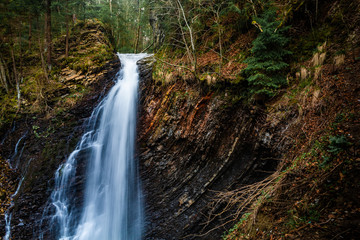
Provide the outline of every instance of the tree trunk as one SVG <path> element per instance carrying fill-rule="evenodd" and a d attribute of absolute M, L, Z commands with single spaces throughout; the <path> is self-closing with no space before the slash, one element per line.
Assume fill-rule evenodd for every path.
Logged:
<path fill-rule="evenodd" d="M 163 31 L 161 24 L 159 23 L 159 19 L 156 12 L 155 7 L 151 9 L 150 10 L 150 15 L 149 22 L 153 32 L 153 39 L 154 47 L 154 51 L 157 51 L 160 47 L 162 44 L 163 39 L 164 41 L 163 34 L 164 36 Z"/>
<path fill-rule="evenodd" d="M 29 50 L 31 49 L 32 41 L 32 18 L 31 14 L 28 15 L 29 27 L 29 31 L 28 42 L 28 46 Z"/>
<path fill-rule="evenodd" d="M 45 26 L 46 44 L 46 51 L 47 55 L 46 62 L 49 68 L 51 68 L 51 53 L 52 49 L 51 30 L 51 0 L 46 0 L 46 9 L 45 22 Z"/>
<path fill-rule="evenodd" d="M 222 30 L 220 22 L 220 6 L 216 11 L 216 23 L 218 27 L 218 31 L 219 45 L 220 58 L 219 69 L 219 74 L 220 76 L 222 71 L 223 57 L 222 40 Z"/>
<path fill-rule="evenodd" d="M 136 53 L 138 52 L 138 48 L 140 36 L 140 26 L 141 28 L 140 24 L 141 12 L 140 4 L 140 0 L 137 1 L 138 5 L 138 12 L 137 23 L 138 21 L 137 34 L 134 48 L 134 52 Z"/>
<path fill-rule="evenodd" d="M 156 42 L 157 42 L 156 39 L 157 32 L 156 31 L 156 24 L 157 20 L 154 9 L 152 7 L 150 10 L 149 18 L 149 22 L 152 29 L 153 37 L 153 42 L 155 45 L 155 50 L 157 45 Z"/>
<path fill-rule="evenodd" d="M 72 16 L 72 27 L 74 27 L 75 23 L 76 25 L 77 18 L 75 13 L 73 13 Z"/>
<path fill-rule="evenodd" d="M 15 59 L 13 47 L 11 49 L 11 53 L 13 64 L 13 68 L 14 76 L 16 84 L 17 93 L 18 103 L 18 112 L 19 110 L 21 105 L 20 100 L 20 91 L 18 75 L 15 62 Z"/>
<path fill-rule="evenodd" d="M 3 86 L 8 94 L 9 91 L 9 87 L 8 86 L 6 73 L 5 68 L 5 64 L 2 59 L 1 57 L 0 59 L 0 75 L 1 73 L 0 77 L 2 81 Z"/>
<path fill-rule="evenodd" d="M 67 19 L 66 24 L 66 41 L 65 45 L 66 43 L 65 50 L 65 57 L 68 58 L 69 48 L 69 22 Z M 68 15 L 67 18 L 68 20 Z"/>
<path fill-rule="evenodd" d="M 68 58 L 69 46 L 69 26 L 70 16 L 69 12 L 68 5 L 69 0 L 66 0 L 66 41 L 65 45 L 66 43 L 65 50 L 65 57 Z"/>
<path fill-rule="evenodd" d="M 187 28 L 189 32 L 190 40 L 191 52 L 189 52 L 192 57 L 191 56 L 192 61 L 193 69 L 195 77 L 196 77 L 197 69 L 197 59 L 195 46 L 192 29 L 190 26 L 186 17 L 184 9 L 180 1 L 178 0 L 177 1 L 177 2 L 179 10 L 179 14 L 182 15 L 184 21 Z M 183 38 L 185 43 L 187 42 L 186 40 L 185 33 L 182 31 Z M 182 27 L 181 22 L 179 20 L 179 24 L 180 30 Z"/>
<path fill-rule="evenodd" d="M 115 48 L 118 49 L 119 49 L 120 45 L 121 34 L 120 33 L 120 27 L 119 22 L 120 24 L 119 14 L 116 14 L 116 35 L 115 40 L 116 38 Z"/>
<path fill-rule="evenodd" d="M 21 80 L 22 83 L 23 75 L 23 64 L 22 51 L 22 47 L 21 32 L 19 32 L 19 56 L 20 70 L 19 77 Z"/>
<path fill-rule="evenodd" d="M 42 66 L 46 80 L 48 81 L 46 82 L 49 82 L 47 70 L 45 61 L 44 59 L 42 46 L 40 38 L 39 39 L 39 47 L 40 55 Z"/>

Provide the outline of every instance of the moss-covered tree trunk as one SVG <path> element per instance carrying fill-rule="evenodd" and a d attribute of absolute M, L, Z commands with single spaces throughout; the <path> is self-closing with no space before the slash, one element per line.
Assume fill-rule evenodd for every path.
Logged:
<path fill-rule="evenodd" d="M 28 46 L 29 50 L 31 49 L 32 41 L 32 17 L 30 13 L 29 13 L 28 17 L 29 27 L 29 31 L 28 42 Z"/>
<path fill-rule="evenodd" d="M 69 47 L 69 26 L 70 16 L 69 12 L 68 5 L 69 0 L 66 0 L 66 36 L 65 51 L 65 55 L 66 59 L 68 57 Z"/>
<path fill-rule="evenodd" d="M 51 53 L 52 49 L 51 30 L 51 0 L 46 0 L 46 5 L 45 24 L 45 33 L 46 41 L 47 63 L 48 67 L 52 66 L 51 65 Z"/>
<path fill-rule="evenodd" d="M 134 49 L 134 52 L 137 53 L 138 51 L 139 42 L 140 34 L 140 26 L 141 28 L 140 24 L 141 12 L 140 4 L 140 0 L 137 1 L 138 7 L 138 11 L 137 24 L 138 22 L 136 37 Z"/>
<path fill-rule="evenodd" d="M 13 71 L 16 84 L 17 93 L 18 103 L 18 112 L 19 110 L 21 105 L 20 104 L 20 92 L 19 81 L 16 65 L 14 53 L 14 49 L 12 47 L 11 50 L 11 55 L 13 63 Z"/>

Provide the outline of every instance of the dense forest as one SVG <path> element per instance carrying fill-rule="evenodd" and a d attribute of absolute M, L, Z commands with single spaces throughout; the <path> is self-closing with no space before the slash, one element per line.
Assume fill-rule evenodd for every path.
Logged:
<path fill-rule="evenodd" d="M 316 46 L 328 40 L 341 30 L 347 30 L 341 35 L 350 34 L 352 39 L 347 39 L 343 49 L 337 50 L 337 54 L 342 51 L 353 51 L 356 47 L 357 38 L 352 33 L 356 24 L 349 18 L 356 17 L 356 1 L 350 4 L 340 3 L 333 16 L 324 16 L 324 9 L 331 6 L 319 0 L 297 1 L 267 1 L 263 0 L 225 1 L 208 0 L 200 1 L 155 1 L 128 1 L 124 0 L 114 1 L 34 1 L 16 0 L 1 2 L 1 85 L 4 92 L 17 92 L 18 109 L 20 107 L 21 85 L 26 77 L 26 66 L 32 61 L 36 61 L 42 67 L 37 70 L 42 71 L 43 77 L 49 80 L 49 75 L 64 64 L 70 64 L 79 60 L 71 54 L 75 51 L 73 34 L 77 26 L 81 27 L 87 19 L 98 19 L 111 34 L 111 45 L 116 52 L 157 52 L 157 61 L 173 70 L 190 73 L 197 79 L 215 82 L 219 79 L 223 82 L 248 84 L 251 95 L 255 94 L 259 97 L 276 95 L 276 90 L 287 85 L 290 81 L 286 77 L 290 64 L 301 58 L 310 57 Z M 294 41 L 299 34 L 304 37 L 298 41 Z M 336 38 L 338 44 L 345 39 Z M 80 69 L 87 66 L 75 66 Z M 246 68 L 239 66 L 246 64 Z M 37 87 L 42 88 L 43 83 Z M 175 63 L 174 56 L 178 59 Z"/>
<path fill-rule="evenodd" d="M 141 83 L 138 115 L 137 138 L 140 178 L 143 182 L 146 221 L 143 239 L 356 239 L 359 234 L 359 167 L 360 15 L 360 1 L 335 0 L 112 0 L 0 0 L 0 173 L 0 213 L 1 223 L 8 224 L 12 212 L 15 223 L 11 229 L 12 234 L 3 239 L 37 239 L 38 232 L 45 231 L 44 239 L 55 239 L 56 233 L 46 230 L 44 216 L 51 213 L 46 207 L 54 182 L 53 177 L 57 168 L 76 147 L 91 112 L 109 90 L 120 66 L 116 53 L 152 53 L 144 60 L 139 61 Z M 0 235 L 10 232 L 1 225 Z M 162 201 L 154 200 L 161 195 Z"/>
<path fill-rule="evenodd" d="M 150 42 L 150 27 L 145 9 L 146 1 L 133 1 L 1 1 L 1 80 L 2 90 L 7 93 L 17 91 L 18 109 L 21 105 L 21 85 L 29 75 L 25 73 L 28 66 L 40 66 L 36 71 L 37 93 L 41 99 L 45 98 L 41 92 L 53 71 L 66 64 L 77 61 L 72 54 L 75 50 L 73 33 L 76 29 L 76 24 L 80 29 L 87 19 L 99 19 L 111 34 L 111 46 L 122 52 L 137 52 Z M 112 53 L 106 52 L 93 57 L 95 61 Z M 46 82 L 40 83 L 41 78 L 45 78 Z"/>

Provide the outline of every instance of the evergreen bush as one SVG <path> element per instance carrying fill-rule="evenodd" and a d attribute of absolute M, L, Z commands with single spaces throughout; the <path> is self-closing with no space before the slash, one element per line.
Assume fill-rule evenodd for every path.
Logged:
<path fill-rule="evenodd" d="M 249 82 L 251 94 L 265 95 L 270 97 L 276 95 L 276 90 L 286 84 L 286 78 L 284 72 L 288 65 L 288 64 L 284 62 L 284 57 L 292 52 L 285 49 L 288 39 L 283 33 L 288 29 L 285 27 L 280 28 L 281 23 L 282 22 L 276 19 L 277 15 L 274 9 L 269 8 L 252 22 L 258 28 L 260 32 L 257 37 L 252 43 L 251 56 L 246 59 L 245 61 L 248 65 L 244 72 L 247 77 L 247 81 Z"/>

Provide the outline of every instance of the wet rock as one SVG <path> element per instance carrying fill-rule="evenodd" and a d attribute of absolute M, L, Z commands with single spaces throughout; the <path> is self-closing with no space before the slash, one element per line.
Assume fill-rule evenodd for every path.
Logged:
<path fill-rule="evenodd" d="M 145 64 L 140 66 L 142 79 L 140 83 L 141 106 L 139 115 L 138 138 L 140 171 L 144 189 L 146 210 L 148 222 L 145 239 L 219 239 L 225 228 L 215 230 L 210 233 L 199 238 L 195 234 L 201 234 L 210 230 L 215 226 L 223 224 L 218 218 L 204 226 L 215 191 L 231 190 L 243 184 L 252 183 L 262 179 L 266 176 L 263 170 L 272 171 L 278 163 L 270 158 L 278 153 L 272 151 L 271 146 L 273 135 L 269 132 L 257 133 L 263 127 L 258 119 L 267 119 L 260 112 L 247 109 L 243 106 L 230 104 L 226 99 L 211 92 L 199 94 L 196 85 L 190 85 L 180 81 L 164 86 L 158 87 L 150 76 L 151 66 Z M 223 105 L 230 106 L 224 109 Z"/>
<path fill-rule="evenodd" d="M 120 62 L 117 60 L 107 62 L 104 70 L 99 74 L 95 76 L 93 81 L 87 87 L 89 93 L 80 101 L 74 105 L 71 109 L 67 109 L 64 114 L 56 116 L 56 121 L 60 123 L 54 128 L 51 124 L 51 122 L 43 116 L 38 116 L 34 118 L 28 117 L 17 123 L 18 127 L 9 137 L 0 148 L 0 154 L 3 156 L 11 156 L 17 140 L 27 131 L 29 133 L 26 142 L 26 146 L 20 160 L 19 169 L 19 175 L 24 175 L 25 178 L 18 194 L 14 200 L 15 205 L 12 210 L 12 223 L 11 231 L 12 239 L 38 239 L 40 234 L 44 234 L 44 239 L 55 239 L 54 233 L 57 231 L 50 224 L 50 219 L 53 209 L 48 204 L 48 200 L 52 191 L 54 183 L 54 174 L 58 167 L 69 155 L 74 149 L 86 126 L 86 121 L 94 108 L 113 84 L 113 80 L 120 67 Z M 84 178 L 86 166 L 84 159 L 88 153 L 81 152 L 78 159 L 79 163 L 74 186 L 77 190 L 74 196 L 79 207 L 83 201 Z M 49 133 L 37 136 L 34 133 L 32 126 L 39 126 L 38 131 L 42 130 L 46 131 L 51 125 L 53 128 Z M 54 96 L 63 96 L 66 92 L 65 88 L 54 93 Z M 86 79 L 85 75 L 78 74 L 77 79 Z M 4 228 L 0 228 L 0 236 L 4 236 Z M 0 225 L 4 226 L 4 219 L 0 218 Z"/>

